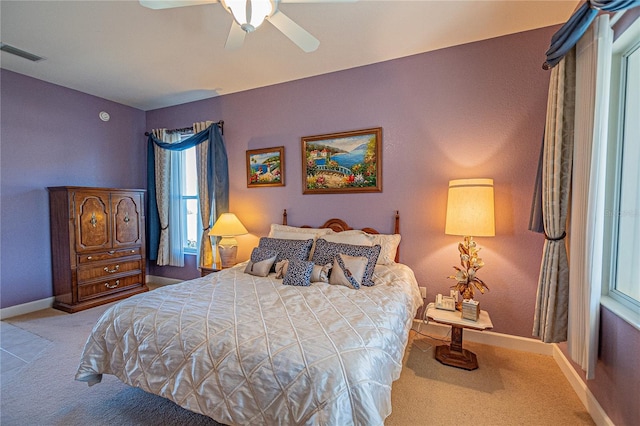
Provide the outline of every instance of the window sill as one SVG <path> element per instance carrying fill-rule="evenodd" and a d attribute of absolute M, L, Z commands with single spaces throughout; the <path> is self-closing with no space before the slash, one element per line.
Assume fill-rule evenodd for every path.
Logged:
<path fill-rule="evenodd" d="M 640 313 L 629 308 L 612 298 L 608 296 L 602 295 L 600 302 L 602 306 L 603 306 L 635 328 L 636 330 L 640 331 Z"/>

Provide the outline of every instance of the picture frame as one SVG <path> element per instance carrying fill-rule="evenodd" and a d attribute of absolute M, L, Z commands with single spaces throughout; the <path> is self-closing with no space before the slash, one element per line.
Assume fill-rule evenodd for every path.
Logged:
<path fill-rule="evenodd" d="M 270 148 L 247 150 L 246 155 L 247 187 L 252 188 L 264 187 L 285 186 L 285 165 L 284 146 Z"/>
<path fill-rule="evenodd" d="M 302 182 L 303 194 L 324 194 L 347 193 L 382 192 L 382 127 L 305 137 L 301 138 L 302 168 Z"/>

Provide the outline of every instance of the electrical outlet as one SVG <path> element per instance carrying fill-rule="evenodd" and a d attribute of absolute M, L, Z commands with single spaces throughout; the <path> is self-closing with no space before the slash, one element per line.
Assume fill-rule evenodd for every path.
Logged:
<path fill-rule="evenodd" d="M 426 299 L 427 295 L 426 294 L 426 287 L 419 287 L 422 299 Z"/>

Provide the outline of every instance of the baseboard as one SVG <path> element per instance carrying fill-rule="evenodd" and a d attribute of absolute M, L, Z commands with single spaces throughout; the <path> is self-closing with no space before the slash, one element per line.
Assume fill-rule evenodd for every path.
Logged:
<path fill-rule="evenodd" d="M 486 331 L 479 331 L 464 329 L 464 340 L 493 346 L 539 354 L 552 356 L 576 394 L 598 426 L 615 426 L 589 389 L 560 349 L 557 344 L 547 344 L 535 339 Z M 414 319 L 412 328 L 426 334 L 436 337 L 446 337 L 452 327 L 432 322 L 424 323 L 420 320 Z"/>
<path fill-rule="evenodd" d="M 17 316 L 22 315 L 52 307 L 55 298 L 53 297 L 43 299 L 34 301 L 18 305 L 8 307 L 0 309 L 0 320 L 2 320 Z"/>
<path fill-rule="evenodd" d="M 553 355 L 553 346 L 535 339 L 509 335 L 487 331 L 479 331 L 468 329 L 464 329 L 464 341 L 468 341 L 478 343 L 509 349 L 525 351 L 527 352 L 546 355 Z M 436 336 L 446 336 L 450 331 L 451 327 L 449 326 L 432 322 L 424 323 L 420 320 L 414 319 L 412 328 L 417 331 L 419 326 L 419 330 L 423 333 Z"/>
<path fill-rule="evenodd" d="M 151 282 L 160 286 L 176 284 L 185 281 L 183 280 L 151 275 L 146 275 L 145 281 L 146 283 L 150 283 Z"/>
<path fill-rule="evenodd" d="M 568 381 L 596 424 L 599 426 L 614 426 L 614 424 L 600 405 L 583 380 L 575 370 L 571 363 L 560 349 L 557 344 L 552 344 L 553 348 L 553 357 Z"/>

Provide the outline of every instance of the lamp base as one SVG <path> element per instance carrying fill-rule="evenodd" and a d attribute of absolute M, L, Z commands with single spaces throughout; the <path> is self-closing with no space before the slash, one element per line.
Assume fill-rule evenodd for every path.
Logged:
<path fill-rule="evenodd" d="M 237 262 L 236 263 L 237 251 L 237 242 L 235 238 L 223 237 L 219 243 L 218 248 L 220 255 L 221 268 L 228 268 L 234 266 Z"/>
<path fill-rule="evenodd" d="M 220 259 L 222 268 L 228 268 L 233 266 L 236 264 L 237 250 L 237 246 L 227 247 L 219 246 Z"/>

